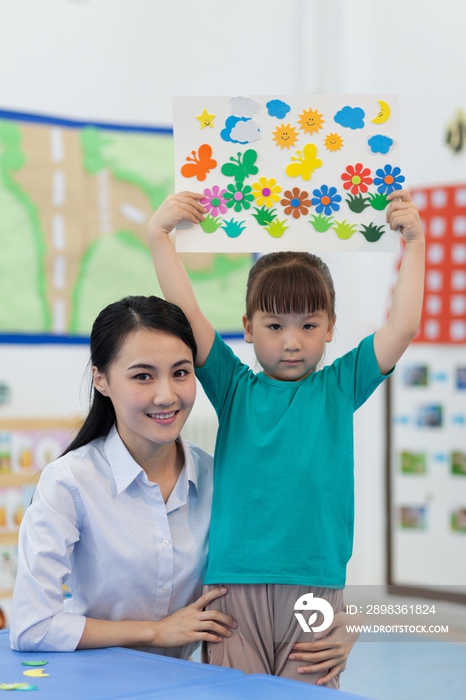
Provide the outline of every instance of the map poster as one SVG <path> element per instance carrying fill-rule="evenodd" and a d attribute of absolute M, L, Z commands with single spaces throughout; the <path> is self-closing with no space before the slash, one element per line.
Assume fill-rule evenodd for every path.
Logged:
<path fill-rule="evenodd" d="M 164 128 L 81 122 L 49 116 L 0 111 L 0 330 L 0 339 L 13 336 L 18 343 L 25 336 L 59 336 L 64 340 L 88 336 L 94 319 L 103 307 L 127 295 L 161 295 L 146 242 L 146 227 L 152 213 L 174 189 L 174 162 L 172 129 Z M 240 332 L 247 275 L 252 262 L 250 253 L 187 255 L 182 257 L 202 308 L 215 327 L 224 334 Z"/>

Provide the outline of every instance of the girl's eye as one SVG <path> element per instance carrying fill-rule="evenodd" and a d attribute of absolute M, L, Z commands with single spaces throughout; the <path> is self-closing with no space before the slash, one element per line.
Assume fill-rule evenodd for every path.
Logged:
<path fill-rule="evenodd" d="M 280 330 L 281 328 L 280 324 L 271 324 L 269 327 L 270 329 L 275 331 L 276 330 Z"/>
<path fill-rule="evenodd" d="M 150 379 L 150 375 L 147 373 L 140 373 L 136 375 L 135 375 L 134 379 L 140 380 L 143 381 L 148 381 L 146 380 Z"/>
<path fill-rule="evenodd" d="M 313 324 L 308 323 L 310 324 L 306 324 L 302 327 L 306 330 L 310 330 L 314 328 L 316 326 Z"/>

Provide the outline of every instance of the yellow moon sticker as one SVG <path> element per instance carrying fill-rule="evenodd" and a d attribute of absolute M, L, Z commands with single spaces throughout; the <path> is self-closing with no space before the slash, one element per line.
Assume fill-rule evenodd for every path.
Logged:
<path fill-rule="evenodd" d="M 23 672 L 23 675 L 30 677 L 47 677 L 51 674 L 45 673 L 43 668 L 36 668 L 38 669 L 34 669 L 28 670 Z"/>
<path fill-rule="evenodd" d="M 378 101 L 380 108 L 380 110 L 375 118 L 370 121 L 375 124 L 380 124 L 384 123 L 389 119 L 390 115 L 390 108 L 388 104 L 382 100 Z"/>

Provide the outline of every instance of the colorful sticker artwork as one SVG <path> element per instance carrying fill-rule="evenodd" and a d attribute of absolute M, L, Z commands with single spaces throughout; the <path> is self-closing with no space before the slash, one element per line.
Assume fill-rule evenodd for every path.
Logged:
<path fill-rule="evenodd" d="M 400 233 L 391 231 L 385 220 L 388 194 L 404 187 L 405 179 L 399 164 L 398 101 L 395 95 L 277 95 L 273 96 L 191 97 L 174 99 L 175 168 L 176 191 L 191 189 L 202 194 L 207 216 L 197 227 L 184 220 L 177 229 L 176 246 L 180 252 L 264 252 L 289 249 L 313 251 L 398 251 L 400 244 Z"/>

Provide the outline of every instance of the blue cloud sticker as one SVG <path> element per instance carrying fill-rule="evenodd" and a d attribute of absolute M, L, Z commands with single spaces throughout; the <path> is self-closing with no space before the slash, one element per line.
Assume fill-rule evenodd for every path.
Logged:
<path fill-rule="evenodd" d="M 276 99 L 269 101 L 266 105 L 267 109 L 270 116 L 275 117 L 279 119 L 283 119 L 290 110 L 291 109 L 289 105 L 281 100 Z"/>
<path fill-rule="evenodd" d="M 365 113 L 363 109 L 359 107 L 353 108 L 349 106 L 345 106 L 335 114 L 334 121 L 344 127 L 353 129 L 354 130 L 364 128 L 364 119 Z"/>
<path fill-rule="evenodd" d="M 386 154 L 392 149 L 395 144 L 393 139 L 383 135 L 379 134 L 373 136 L 369 138 L 367 142 L 371 152 L 375 154 L 378 153 L 382 154 Z"/>
<path fill-rule="evenodd" d="M 239 122 L 245 122 L 250 120 L 244 117 L 230 116 L 226 120 L 225 127 L 220 134 L 221 138 L 225 141 L 236 143 L 247 143 L 247 141 L 242 142 L 235 139 L 231 137 L 231 133 L 238 123 Z"/>

